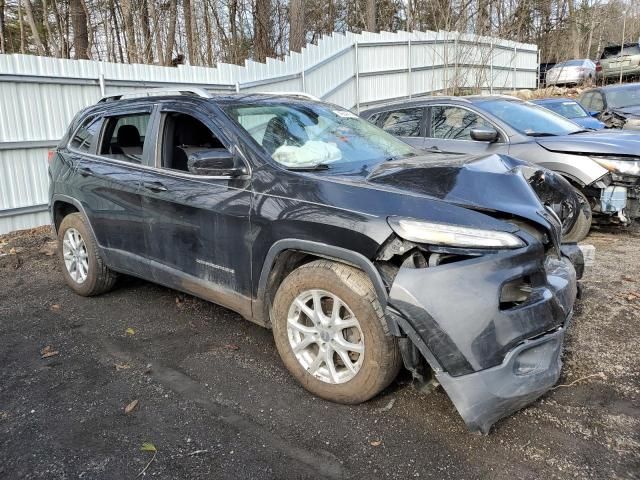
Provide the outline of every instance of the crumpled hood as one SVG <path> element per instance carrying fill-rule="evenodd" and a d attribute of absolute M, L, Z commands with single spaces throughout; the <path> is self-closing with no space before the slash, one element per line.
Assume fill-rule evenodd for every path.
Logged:
<path fill-rule="evenodd" d="M 640 106 L 626 106 L 628 107 L 616 108 L 612 108 L 611 110 L 616 113 L 624 116 L 627 117 L 631 116 L 640 117 Z"/>
<path fill-rule="evenodd" d="M 490 211 L 512 215 L 530 220 L 540 225 L 554 237 L 558 236 L 558 219 L 549 213 L 543 204 L 570 202 L 572 211 L 577 211 L 578 203 L 568 183 L 558 175 L 550 171 L 504 155 L 493 154 L 484 157 L 471 156 L 433 155 L 414 157 L 382 163 L 367 177 L 367 181 L 375 184 L 389 186 L 405 191 L 428 196 L 480 211 Z M 559 244 L 559 237 L 553 240 Z"/>
<path fill-rule="evenodd" d="M 638 156 L 640 153 L 640 134 L 623 131 L 611 131 L 603 130 L 605 131 L 578 133 L 580 134 L 536 138 L 536 142 L 544 148 L 550 151 L 578 154 L 609 155 L 621 155 Z"/>

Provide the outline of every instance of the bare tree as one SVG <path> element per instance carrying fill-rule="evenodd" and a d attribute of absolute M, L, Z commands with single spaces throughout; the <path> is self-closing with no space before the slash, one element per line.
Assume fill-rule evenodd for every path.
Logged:
<path fill-rule="evenodd" d="M 272 55 L 271 40 L 271 30 L 272 26 L 271 17 L 271 0 L 255 0 L 254 25 L 255 32 L 254 37 L 254 51 L 255 61 L 264 62 L 268 56 Z"/>
<path fill-rule="evenodd" d="M 289 43 L 289 48 L 291 51 L 300 52 L 306 43 L 305 26 L 305 6 L 303 0 L 290 0 L 289 9 L 289 20 L 290 24 Z"/>
<path fill-rule="evenodd" d="M 366 0 L 366 30 L 370 32 L 377 32 L 376 17 L 376 0 Z"/>

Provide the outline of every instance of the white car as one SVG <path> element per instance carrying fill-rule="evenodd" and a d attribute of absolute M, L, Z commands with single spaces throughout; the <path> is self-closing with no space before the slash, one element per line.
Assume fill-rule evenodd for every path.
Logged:
<path fill-rule="evenodd" d="M 581 84 L 596 78 L 596 67 L 595 63 L 588 59 L 577 59 L 558 63 L 546 72 L 545 82 L 547 86 L 554 85 Z"/>

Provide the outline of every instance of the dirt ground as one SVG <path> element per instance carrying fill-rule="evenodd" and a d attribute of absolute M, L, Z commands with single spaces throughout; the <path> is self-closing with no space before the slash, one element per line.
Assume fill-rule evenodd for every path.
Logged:
<path fill-rule="evenodd" d="M 279 361 L 270 332 L 248 322 L 228 310 L 141 280 L 123 278 L 113 292 L 96 298 L 78 297 L 65 286 L 53 250 L 54 244 L 47 228 L 0 236 L 0 478 L 99 479 L 149 478 L 178 479 L 362 478 L 509 479 L 595 478 L 600 479 L 640 478 L 640 267 L 640 234 L 629 232 L 595 232 L 586 240 L 597 247 L 596 264 L 582 282 L 584 290 L 567 340 L 564 371 L 558 386 L 534 404 L 498 423 L 487 437 L 469 433 L 441 388 L 427 395 L 416 392 L 406 374 L 375 399 L 359 406 L 341 406 L 315 398 L 295 383 Z M 141 451 L 143 443 L 153 443 L 157 452 Z M 123 410 L 135 400 L 139 401 L 129 414 Z"/>

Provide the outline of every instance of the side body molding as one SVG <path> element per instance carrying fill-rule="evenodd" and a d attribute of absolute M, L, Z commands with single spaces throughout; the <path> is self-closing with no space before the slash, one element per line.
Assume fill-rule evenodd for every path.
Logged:
<path fill-rule="evenodd" d="M 268 251 L 260 274 L 256 299 L 253 311 L 254 317 L 263 318 L 268 321 L 269 305 L 265 302 L 268 279 L 278 255 L 283 252 L 289 250 L 316 255 L 320 257 L 352 265 L 364 271 L 370 279 L 375 289 L 382 308 L 386 310 L 388 299 L 388 293 L 379 272 L 370 260 L 362 254 L 344 248 L 307 240 L 291 239 L 283 239 L 275 242 Z M 395 321 L 386 315 L 387 322 L 391 333 L 396 336 L 401 334 L 399 328 Z"/>

